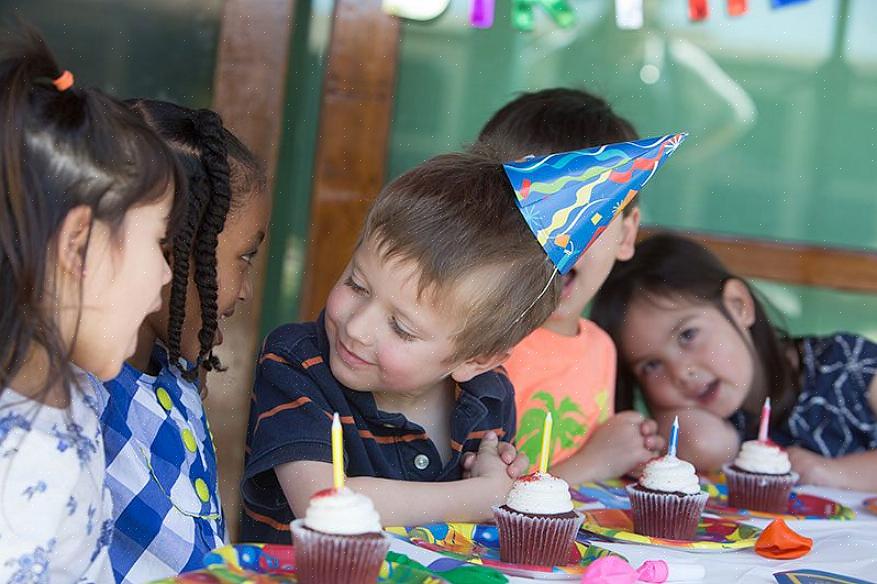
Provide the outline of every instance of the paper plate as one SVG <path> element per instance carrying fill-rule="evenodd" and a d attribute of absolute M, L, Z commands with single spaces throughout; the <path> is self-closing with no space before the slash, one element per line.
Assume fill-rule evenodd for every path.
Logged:
<path fill-rule="evenodd" d="M 403 528 L 387 528 L 386 531 L 403 540 L 423 548 L 443 554 L 457 561 L 467 562 L 490 567 L 509 575 L 546 580 L 579 580 L 588 565 L 594 560 L 600 557 L 617 554 L 587 543 L 576 542 L 575 549 L 571 549 L 571 557 L 574 561 L 567 565 L 550 567 L 506 563 L 499 560 L 499 539 L 496 525 L 464 523 L 438 523 L 423 526 Z"/>
<path fill-rule="evenodd" d="M 724 475 L 719 473 L 701 477 L 701 487 L 711 495 L 705 510 L 727 518 L 737 518 L 756 517 L 770 519 L 779 518 L 791 520 L 802 520 L 823 519 L 846 520 L 855 519 L 856 513 L 852 509 L 832 500 L 818 496 L 792 491 L 789 500 L 788 513 L 771 513 L 759 511 L 734 508 L 727 505 L 727 488 Z"/>
<path fill-rule="evenodd" d="M 877 515 L 877 497 L 871 497 L 863 501 L 863 507 L 868 511 L 873 514 Z"/>
<path fill-rule="evenodd" d="M 633 543 L 670 548 L 693 552 L 724 552 L 753 547 L 762 529 L 727 518 L 702 517 L 694 541 L 683 541 L 650 537 L 634 533 L 632 516 L 630 510 L 610 509 L 585 511 L 585 520 L 581 529 L 612 541 Z"/>
<path fill-rule="evenodd" d="M 590 505 L 599 504 L 608 509 L 630 509 L 630 504 L 626 489 L 627 485 L 634 481 L 613 479 L 604 481 L 583 483 L 570 488 L 574 504 L 578 509 Z"/>
<path fill-rule="evenodd" d="M 297 582 L 295 574 L 295 551 L 293 546 L 265 544 L 238 544 L 221 547 L 205 555 L 204 560 L 205 569 L 180 575 L 174 578 L 159 581 L 153 584 L 293 584 Z M 410 563 L 405 556 L 390 552 L 382 568 L 380 576 L 377 582 L 391 584 L 439 584 L 446 581 L 437 577 L 419 565 Z"/>

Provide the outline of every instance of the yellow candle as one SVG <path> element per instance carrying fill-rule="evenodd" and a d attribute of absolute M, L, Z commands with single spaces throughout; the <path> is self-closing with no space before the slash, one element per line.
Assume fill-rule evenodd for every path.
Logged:
<path fill-rule="evenodd" d="M 541 450 L 539 462 L 539 473 L 546 473 L 548 469 L 550 453 L 553 422 L 552 416 L 550 412 L 548 412 L 545 418 L 543 430 Z"/>
<path fill-rule="evenodd" d="M 333 471 L 333 481 L 335 489 L 341 489 L 344 485 L 344 470 L 343 447 L 343 437 L 341 424 L 338 412 L 334 413 L 331 432 L 332 457 Z"/>

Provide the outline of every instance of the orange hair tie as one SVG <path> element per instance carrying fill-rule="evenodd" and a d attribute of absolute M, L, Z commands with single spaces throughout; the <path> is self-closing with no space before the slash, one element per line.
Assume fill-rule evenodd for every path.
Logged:
<path fill-rule="evenodd" d="M 68 70 L 64 70 L 62 74 L 52 81 L 53 84 L 59 92 L 63 92 L 73 86 L 74 82 L 74 77 L 72 73 Z"/>

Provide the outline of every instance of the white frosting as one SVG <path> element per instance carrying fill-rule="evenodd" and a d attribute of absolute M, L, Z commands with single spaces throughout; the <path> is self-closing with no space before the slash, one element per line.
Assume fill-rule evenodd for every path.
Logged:
<path fill-rule="evenodd" d="M 566 513 L 574 510 L 567 482 L 547 473 L 535 473 L 514 482 L 506 501 L 508 507 L 522 513 L 538 515 L 550 515 Z"/>
<path fill-rule="evenodd" d="M 734 462 L 735 466 L 747 472 L 763 474 L 779 475 L 789 473 L 791 469 L 791 464 L 786 452 L 774 444 L 753 440 L 744 442 Z"/>
<path fill-rule="evenodd" d="M 697 494 L 701 491 L 698 479 L 693 465 L 674 456 L 668 455 L 651 461 L 644 468 L 638 483 L 643 487 L 651 490 L 670 493 L 677 492 L 688 494 Z"/>
<path fill-rule="evenodd" d="M 375 509 L 371 500 L 366 496 L 355 492 L 345 487 L 328 495 L 319 494 L 311 499 L 304 520 L 304 525 L 313 530 L 328 534 L 345 535 L 358 535 L 370 533 L 379 533 L 382 529 L 379 515 Z"/>

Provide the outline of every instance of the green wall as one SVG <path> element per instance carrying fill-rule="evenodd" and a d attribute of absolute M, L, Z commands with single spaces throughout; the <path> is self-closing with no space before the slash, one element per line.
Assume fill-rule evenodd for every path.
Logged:
<path fill-rule="evenodd" d="M 688 130 L 690 138 L 644 192 L 641 200 L 646 224 L 877 250 L 877 200 L 873 182 L 877 175 L 877 42 L 877 1 L 816 0 L 774 11 L 767 1 L 750 1 L 750 13 L 738 18 L 726 17 L 722 3 L 713 2 L 713 13 L 705 23 L 689 23 L 683 2 L 646 2 L 645 28 L 638 31 L 618 31 L 614 21 L 614 3 L 608 0 L 572 0 L 578 19 L 573 30 L 560 30 L 547 18 L 540 18 L 533 33 L 518 32 L 509 25 L 508 2 L 498 1 L 496 25 L 485 32 L 468 27 L 468 2 L 454 0 L 448 13 L 429 23 L 405 22 L 389 171 L 392 177 L 433 155 L 471 142 L 490 115 L 519 92 L 561 85 L 587 88 L 608 98 L 646 136 Z M 758 285 L 783 313 L 793 333 L 850 329 L 877 337 L 877 297 L 762 283 Z"/>
<path fill-rule="evenodd" d="M 173 101 L 192 107 L 209 107 L 212 100 L 212 86 L 223 0 L 0 0 L 0 22 L 14 25 L 16 18 L 24 19 L 41 30 L 62 67 L 72 71 L 78 85 L 97 86 L 121 98 L 146 97 Z"/>

